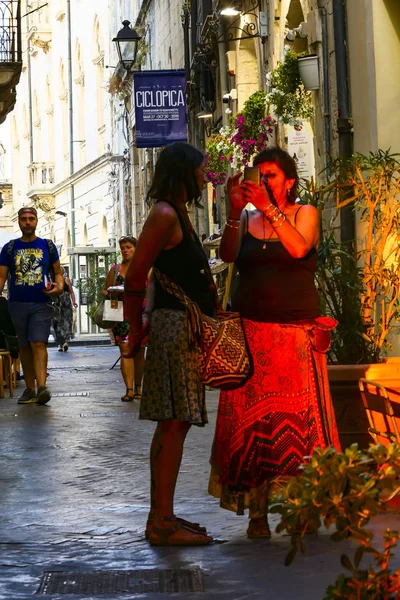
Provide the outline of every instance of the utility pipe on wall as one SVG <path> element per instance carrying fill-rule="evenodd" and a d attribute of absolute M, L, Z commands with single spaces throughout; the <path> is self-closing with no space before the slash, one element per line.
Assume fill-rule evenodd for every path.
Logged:
<path fill-rule="evenodd" d="M 29 154 L 30 163 L 31 165 L 34 161 L 33 130 L 32 100 L 32 85 L 31 62 L 31 56 L 30 52 L 31 50 L 29 34 L 30 25 L 29 24 L 29 12 L 26 16 L 27 21 L 27 36 L 28 40 L 27 57 L 27 68 L 28 90 L 28 107 L 29 129 Z"/>
<path fill-rule="evenodd" d="M 321 17 L 322 43 L 323 71 L 323 83 L 324 105 L 324 119 L 325 141 L 325 149 L 326 153 L 325 160 L 325 167 L 328 167 L 329 156 L 331 152 L 331 125 L 330 102 L 329 77 L 329 58 L 327 24 L 327 13 L 326 9 L 322 4 L 322 0 L 318 0 L 318 6 Z"/>
<path fill-rule="evenodd" d="M 70 178 L 74 173 L 74 157 L 73 134 L 74 129 L 73 124 L 73 90 L 72 67 L 72 49 L 71 14 L 71 1 L 67 0 L 66 8 L 67 18 L 67 33 L 68 63 L 68 103 L 69 125 L 69 172 Z M 71 244 L 73 248 L 76 246 L 75 225 L 75 199 L 74 186 L 71 182 L 70 187 L 70 215 L 71 237 Z M 79 267 L 78 269 L 79 257 L 73 254 L 72 265 L 72 278 L 77 279 L 79 275 Z M 77 330 L 78 336 L 81 332 L 81 314 L 80 307 L 77 311 Z"/>
<path fill-rule="evenodd" d="M 348 68 L 347 45 L 346 6 L 345 0 L 332 0 L 332 5 L 334 29 L 336 72 L 337 87 L 338 113 L 337 125 L 339 136 L 339 154 L 343 159 L 347 159 L 351 157 L 353 152 L 353 144 L 352 121 L 350 115 L 350 101 Z M 355 221 L 354 208 L 352 202 L 341 210 L 341 241 L 349 246 L 350 251 L 355 239 Z"/>
<path fill-rule="evenodd" d="M 69 175 L 72 176 L 74 172 L 74 162 L 73 129 L 73 91 L 72 66 L 71 17 L 71 11 L 70 0 L 67 0 L 67 20 L 68 42 L 68 100 L 69 122 Z M 75 234 L 75 202 L 74 187 L 72 183 L 70 186 L 70 206 L 71 238 L 71 243 L 74 248 L 76 243 Z"/>

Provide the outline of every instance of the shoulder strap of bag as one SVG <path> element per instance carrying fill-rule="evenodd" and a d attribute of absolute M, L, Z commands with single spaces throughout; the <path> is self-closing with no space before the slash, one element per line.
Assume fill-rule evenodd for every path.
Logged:
<path fill-rule="evenodd" d="M 203 246 L 198 237 L 190 221 L 191 220 L 186 221 L 183 216 L 180 212 L 178 207 L 173 203 L 165 201 L 173 207 L 177 214 L 181 227 L 184 227 L 188 232 L 194 241 L 200 249 L 203 258 L 204 266 L 204 273 L 209 283 L 209 287 L 213 294 L 215 307 L 217 311 L 222 309 L 222 307 L 218 297 L 217 290 L 211 270 Z"/>
<path fill-rule="evenodd" d="M 188 320 L 188 327 L 189 345 L 193 345 L 195 343 L 200 341 L 202 333 L 202 313 L 198 304 L 187 296 L 181 287 L 158 269 L 159 268 L 154 267 L 153 272 L 163 289 L 168 293 L 175 297 L 184 305 Z"/>

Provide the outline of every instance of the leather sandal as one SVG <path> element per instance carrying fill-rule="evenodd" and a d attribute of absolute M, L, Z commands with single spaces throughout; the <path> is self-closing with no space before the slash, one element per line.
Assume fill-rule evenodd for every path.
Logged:
<path fill-rule="evenodd" d="M 177 522 L 178 522 L 186 529 L 194 533 L 198 533 L 207 534 L 207 530 L 206 527 L 202 526 L 198 523 L 191 522 L 186 520 L 179 517 L 175 517 Z M 146 525 L 145 534 L 145 538 L 149 540 L 149 535 L 152 529 L 155 516 L 149 514 L 148 519 Z"/>
<path fill-rule="evenodd" d="M 213 540 L 212 537 L 200 532 L 193 532 L 180 523 L 179 519 L 169 518 L 163 518 L 158 521 L 171 523 L 169 527 L 159 527 L 153 524 L 148 536 L 149 543 L 154 546 L 201 546 L 210 544 Z M 191 537 L 184 536 L 182 537 L 171 537 L 176 533 L 180 531 L 184 534 L 190 531 Z"/>
<path fill-rule="evenodd" d="M 127 388 L 126 393 L 125 395 L 121 397 L 121 401 L 125 402 L 129 402 L 134 400 L 133 388 Z M 129 394 L 129 392 L 132 392 L 132 394 Z"/>
<path fill-rule="evenodd" d="M 135 384 L 135 388 L 133 398 L 136 400 L 141 400 L 142 398 L 141 385 Z"/>
<path fill-rule="evenodd" d="M 247 537 L 251 539 L 256 539 L 260 538 L 269 539 L 271 538 L 271 533 L 267 517 L 267 516 L 255 519 L 250 519 L 249 526 L 247 530 Z"/>

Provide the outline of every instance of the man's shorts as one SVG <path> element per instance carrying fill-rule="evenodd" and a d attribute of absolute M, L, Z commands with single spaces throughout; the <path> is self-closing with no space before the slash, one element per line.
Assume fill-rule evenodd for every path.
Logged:
<path fill-rule="evenodd" d="M 47 343 L 50 332 L 53 311 L 51 302 L 38 303 L 30 302 L 9 302 L 9 311 L 16 330 L 20 346 L 25 347 L 29 346 L 29 342 L 43 342 Z"/>

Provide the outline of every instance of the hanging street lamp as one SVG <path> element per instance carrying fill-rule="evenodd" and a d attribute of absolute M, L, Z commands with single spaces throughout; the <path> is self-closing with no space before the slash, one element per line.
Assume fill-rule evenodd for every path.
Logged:
<path fill-rule="evenodd" d="M 139 41 L 142 39 L 130 25 L 130 21 L 124 20 L 122 23 L 123 27 L 112 41 L 116 44 L 119 60 L 123 65 L 128 73 L 133 69 L 136 60 Z"/>

